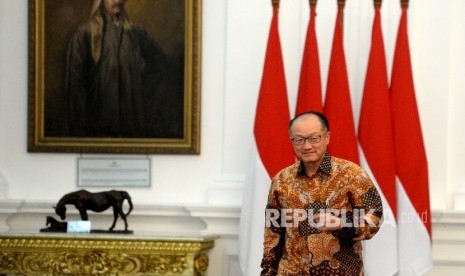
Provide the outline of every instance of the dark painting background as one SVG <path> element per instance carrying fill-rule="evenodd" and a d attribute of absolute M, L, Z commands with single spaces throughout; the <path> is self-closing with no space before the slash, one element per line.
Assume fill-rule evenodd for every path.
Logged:
<path fill-rule="evenodd" d="M 184 138 L 184 106 L 185 102 L 184 83 L 185 24 L 185 0 L 128 0 L 125 7 L 129 18 L 134 24 L 143 26 L 161 46 L 168 57 L 168 64 L 163 77 L 164 81 L 158 91 L 154 91 L 155 95 L 153 102 L 148 103 L 149 109 L 154 111 L 146 115 L 150 121 L 149 134 L 150 138 Z M 44 77 L 45 81 L 44 94 L 44 129 L 45 137 L 68 137 L 67 101 L 64 88 L 66 65 L 65 60 L 67 45 L 72 35 L 79 26 L 87 21 L 93 0 L 45 0 L 44 21 L 45 30 L 44 37 L 45 52 Z"/>

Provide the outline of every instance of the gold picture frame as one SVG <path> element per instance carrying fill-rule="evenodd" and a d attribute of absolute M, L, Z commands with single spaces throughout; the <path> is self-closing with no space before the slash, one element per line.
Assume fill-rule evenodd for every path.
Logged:
<path fill-rule="evenodd" d="M 91 11 L 95 13 L 98 0 L 29 0 L 28 152 L 102 153 L 145 154 L 200 154 L 201 18 L 201 0 L 127 0 L 122 8 L 125 16 L 113 25 L 121 36 L 117 39 L 115 55 L 105 47 L 111 44 L 101 37 L 111 37 L 110 16 L 105 11 L 104 0 L 99 7 L 100 25 L 90 22 L 99 22 L 92 17 Z M 115 75 L 111 65 L 103 63 L 114 58 L 118 66 Z M 126 30 L 132 31 L 127 37 L 123 36 Z M 123 46 L 127 41 L 138 43 Z M 135 48 L 142 58 L 133 53 Z M 132 52 L 123 55 L 125 49 Z"/>

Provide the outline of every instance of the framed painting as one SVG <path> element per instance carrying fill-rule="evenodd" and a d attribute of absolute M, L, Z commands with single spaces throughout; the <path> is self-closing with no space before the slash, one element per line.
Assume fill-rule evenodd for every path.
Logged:
<path fill-rule="evenodd" d="M 200 93 L 201 61 L 201 0 L 29 0 L 29 47 L 28 152 L 109 153 L 155 154 L 159 153 L 200 154 Z"/>

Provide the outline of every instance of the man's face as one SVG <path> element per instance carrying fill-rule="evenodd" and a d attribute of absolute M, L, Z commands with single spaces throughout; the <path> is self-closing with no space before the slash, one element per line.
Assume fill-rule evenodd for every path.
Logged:
<path fill-rule="evenodd" d="M 123 12 L 126 0 L 104 0 L 104 7 L 107 12 L 112 16 L 117 17 L 119 16 L 121 12 Z"/>
<path fill-rule="evenodd" d="M 320 121 L 315 115 L 308 115 L 297 119 L 291 127 L 290 131 L 291 139 L 294 139 L 293 146 L 296 156 L 305 163 L 312 163 L 317 162 L 323 158 L 330 140 L 330 133 L 324 130 Z M 300 139 L 301 144 L 297 143 Z"/>

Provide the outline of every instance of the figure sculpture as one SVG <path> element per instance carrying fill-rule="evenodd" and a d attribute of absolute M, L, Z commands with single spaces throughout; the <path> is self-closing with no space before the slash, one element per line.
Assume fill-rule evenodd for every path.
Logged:
<path fill-rule="evenodd" d="M 96 212 L 102 212 L 111 207 L 113 208 L 114 221 L 108 231 L 113 231 L 119 215 L 123 219 L 125 226 L 125 231 L 128 231 L 127 217 L 133 209 L 133 206 L 130 195 L 125 191 L 119 191 L 115 190 L 93 193 L 86 190 L 80 190 L 66 194 L 62 197 L 54 208 L 57 215 L 63 220 L 66 218 L 66 204 L 74 205 L 79 212 L 82 220 L 88 220 L 87 209 Z M 129 205 L 129 209 L 127 213 L 123 213 L 123 205 L 125 198 Z"/>
<path fill-rule="evenodd" d="M 40 229 L 40 232 L 66 232 L 67 230 L 67 222 L 60 222 L 51 216 L 47 216 L 46 219 L 46 226 L 48 227 Z"/>

